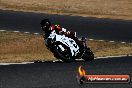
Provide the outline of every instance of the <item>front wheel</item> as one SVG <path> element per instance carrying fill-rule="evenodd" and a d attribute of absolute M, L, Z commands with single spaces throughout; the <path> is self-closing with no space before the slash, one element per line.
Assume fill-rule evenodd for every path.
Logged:
<path fill-rule="evenodd" d="M 58 59 L 60 59 L 65 62 L 70 62 L 75 60 L 73 59 L 71 53 L 70 48 L 61 43 L 58 44 L 54 44 L 53 46 L 54 52 L 54 56 Z"/>
<path fill-rule="evenodd" d="M 93 61 L 94 59 L 94 55 L 92 51 L 91 52 L 90 48 L 86 48 L 86 50 L 82 57 L 82 59 L 84 59 L 86 61 Z"/>

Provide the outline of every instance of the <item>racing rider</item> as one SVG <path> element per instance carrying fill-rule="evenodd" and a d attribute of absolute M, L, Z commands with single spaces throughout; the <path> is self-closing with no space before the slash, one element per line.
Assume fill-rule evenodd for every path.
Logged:
<path fill-rule="evenodd" d="M 61 27 L 60 25 L 51 25 L 51 21 L 50 23 L 49 19 L 46 19 L 42 20 L 40 24 L 41 24 L 41 29 L 45 32 L 45 36 L 46 38 L 50 35 L 51 31 L 55 30 L 57 34 L 65 34 L 66 36 L 71 38 L 74 39 L 76 38 L 76 33 L 75 32 L 67 31 L 66 30 L 66 29 Z"/>
<path fill-rule="evenodd" d="M 81 41 L 82 44 L 86 44 L 86 42 L 84 38 L 84 37 L 80 40 L 76 37 L 76 33 L 74 32 L 68 31 L 67 32 L 65 28 L 63 28 L 59 25 L 51 25 L 51 21 L 50 23 L 49 19 L 45 19 L 41 21 L 40 26 L 41 24 L 41 28 L 45 33 L 44 38 L 46 39 L 50 34 L 53 30 L 55 30 L 57 34 L 64 34 L 64 35 L 73 39 L 78 43 L 80 44 L 79 40 L 80 41 Z M 47 48 L 49 46 L 50 48 L 50 42 L 49 44 L 47 40 L 45 40 L 47 44 L 46 43 Z"/>

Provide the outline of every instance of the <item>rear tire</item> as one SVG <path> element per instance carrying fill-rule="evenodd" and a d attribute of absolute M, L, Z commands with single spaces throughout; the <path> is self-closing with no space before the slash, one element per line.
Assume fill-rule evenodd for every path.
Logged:
<path fill-rule="evenodd" d="M 90 48 L 86 48 L 86 50 L 83 56 L 82 55 L 82 59 L 84 59 L 86 61 L 93 61 L 94 59 L 94 55 L 92 51 L 91 52 Z"/>

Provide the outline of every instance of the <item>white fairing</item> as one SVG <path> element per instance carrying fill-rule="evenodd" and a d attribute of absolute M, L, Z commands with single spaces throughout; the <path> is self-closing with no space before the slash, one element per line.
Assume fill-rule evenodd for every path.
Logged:
<path fill-rule="evenodd" d="M 58 41 L 62 43 L 68 47 L 70 48 L 72 55 L 72 56 L 76 56 L 79 52 L 79 47 L 73 39 L 69 38 L 64 35 L 59 35 L 55 33 L 57 32 L 53 31 L 52 31 L 49 37 L 47 37 L 53 39 L 53 38 L 57 39 L 54 41 Z M 55 37 L 56 37 L 57 38 L 55 38 Z"/>
<path fill-rule="evenodd" d="M 61 29 L 63 30 L 61 31 L 66 32 L 66 29 L 64 28 Z"/>

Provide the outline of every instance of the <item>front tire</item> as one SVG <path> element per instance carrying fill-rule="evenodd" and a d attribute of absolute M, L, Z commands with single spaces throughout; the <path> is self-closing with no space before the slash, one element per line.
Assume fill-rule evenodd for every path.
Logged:
<path fill-rule="evenodd" d="M 55 43 L 57 44 L 53 44 L 54 54 L 54 56 L 58 59 L 60 59 L 65 62 L 70 62 L 75 60 L 73 59 L 71 53 L 70 48 L 61 43 Z M 61 49 L 59 45 L 61 45 L 62 46 L 64 50 Z"/>
<path fill-rule="evenodd" d="M 86 61 L 93 61 L 94 59 L 94 55 L 92 51 L 91 52 L 90 48 L 86 48 L 86 50 L 82 57 L 82 59 L 84 59 Z"/>

